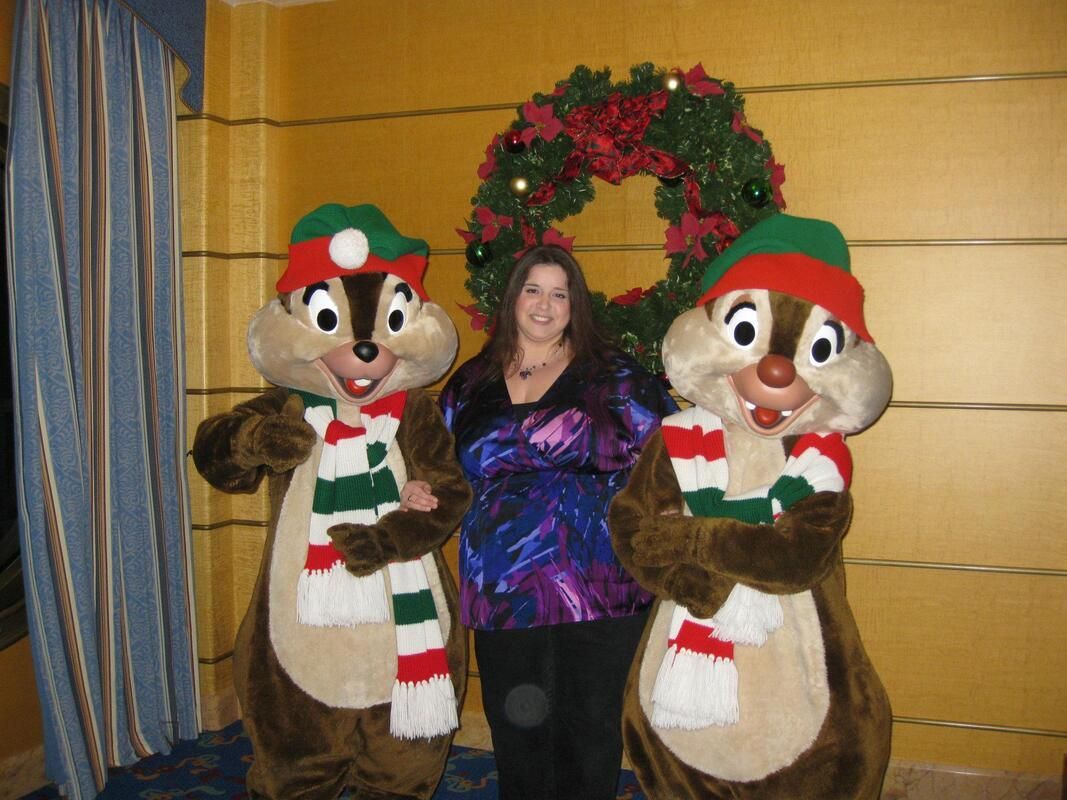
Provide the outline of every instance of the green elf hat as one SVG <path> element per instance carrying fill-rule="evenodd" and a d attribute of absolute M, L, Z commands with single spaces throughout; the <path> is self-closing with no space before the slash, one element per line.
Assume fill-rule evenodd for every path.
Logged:
<path fill-rule="evenodd" d="M 846 241 L 838 228 L 827 221 L 776 214 L 761 221 L 742 234 L 716 258 L 702 278 L 703 293 L 696 305 L 702 305 L 731 291 L 750 289 L 763 289 L 780 292 L 806 300 L 827 309 L 865 341 L 874 342 L 865 325 L 863 313 L 864 289 L 850 272 L 850 260 Z"/>
<path fill-rule="evenodd" d="M 422 283 L 428 257 L 428 244 L 422 240 L 402 236 L 376 206 L 368 204 L 347 207 L 334 203 L 321 206 L 305 216 L 294 227 L 290 241 L 288 266 L 276 285 L 277 292 L 285 293 L 333 278 L 356 273 L 382 272 L 399 276 L 425 301 L 428 297 Z"/>

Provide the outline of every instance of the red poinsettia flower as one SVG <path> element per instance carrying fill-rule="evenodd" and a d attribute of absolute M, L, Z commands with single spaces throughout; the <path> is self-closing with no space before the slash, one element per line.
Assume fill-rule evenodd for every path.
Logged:
<path fill-rule="evenodd" d="M 787 206 L 780 188 L 785 181 L 785 171 L 784 166 L 777 163 L 772 156 L 764 165 L 770 172 L 770 182 L 773 192 L 773 200 L 778 208 L 784 210 Z"/>
<path fill-rule="evenodd" d="M 542 244 L 549 245 L 555 245 L 563 249 L 568 252 L 572 252 L 574 237 L 564 237 L 562 233 L 555 228 L 551 228 L 546 231 L 542 237 Z"/>
<path fill-rule="evenodd" d="M 483 243 L 491 241 L 496 238 L 500 229 L 510 227 L 513 223 L 513 218 L 505 215 L 499 215 L 488 208 L 479 206 L 475 210 L 474 215 L 477 222 L 482 226 L 481 239 Z"/>
<path fill-rule="evenodd" d="M 763 139 L 759 131 L 748 126 L 743 112 L 735 112 L 731 123 L 731 127 L 734 132 L 740 134 L 744 134 L 758 144 L 762 143 Z"/>
<path fill-rule="evenodd" d="M 574 237 L 565 237 L 558 229 L 550 228 L 541 235 L 540 244 L 559 246 L 568 252 L 572 252 Z M 525 247 L 514 254 L 516 260 L 520 259 L 525 253 L 538 244 L 537 234 L 534 228 L 523 218 L 520 222 Z"/>
<path fill-rule="evenodd" d="M 527 101 L 524 105 L 522 113 L 526 121 L 532 125 L 522 130 L 522 140 L 528 148 L 535 138 L 539 137 L 547 141 L 551 141 L 564 130 L 562 122 L 555 117 L 552 103 L 540 107 L 531 101 Z"/>
<path fill-rule="evenodd" d="M 685 74 L 685 83 L 688 91 L 693 94 L 698 96 L 721 95 L 725 94 L 725 90 L 719 82 L 711 79 L 707 76 L 701 63 L 699 63 Z"/>
<path fill-rule="evenodd" d="M 462 238 L 464 242 L 468 244 L 477 239 L 478 235 L 470 231 L 461 229 L 455 229 L 455 232 Z"/>
<path fill-rule="evenodd" d="M 475 304 L 465 306 L 459 303 L 456 304 L 471 317 L 470 324 L 472 330 L 479 331 L 484 329 L 488 321 L 487 315 L 477 309 Z"/>
<path fill-rule="evenodd" d="M 611 298 L 611 302 L 618 305 L 627 306 L 635 305 L 647 296 L 654 290 L 650 286 L 647 290 L 640 287 L 633 287 L 627 292 Z"/>
<path fill-rule="evenodd" d="M 708 254 L 704 249 L 702 240 L 706 236 L 717 232 L 717 226 L 721 223 L 715 218 L 723 216 L 717 214 L 701 219 L 689 211 L 682 214 L 679 225 L 668 228 L 664 248 L 669 255 L 688 251 L 682 266 L 683 270 L 694 256 L 701 261 L 707 258 Z"/>
<path fill-rule="evenodd" d="M 493 138 L 491 142 L 487 147 L 485 153 L 486 159 L 479 167 L 477 173 L 481 180 L 487 180 L 496 168 L 496 162 L 495 151 L 501 141 L 501 137 L 497 134 Z"/>

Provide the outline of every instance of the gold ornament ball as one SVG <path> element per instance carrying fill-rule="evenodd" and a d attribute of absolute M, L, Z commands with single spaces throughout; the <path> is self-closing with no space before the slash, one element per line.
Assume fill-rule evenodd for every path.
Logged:
<path fill-rule="evenodd" d="M 677 90 L 684 85 L 685 77 L 683 72 L 679 69 L 675 68 L 665 73 L 663 77 L 663 87 L 667 90 L 672 92 Z"/>
<path fill-rule="evenodd" d="M 530 185 L 528 180 L 522 176 L 516 176 L 511 179 L 509 183 L 510 192 L 517 197 L 525 197 L 530 191 Z"/>

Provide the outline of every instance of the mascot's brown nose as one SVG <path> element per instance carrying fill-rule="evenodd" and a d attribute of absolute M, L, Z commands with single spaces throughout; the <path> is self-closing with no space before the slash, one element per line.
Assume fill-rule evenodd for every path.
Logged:
<path fill-rule="evenodd" d="M 366 341 L 360 341 L 354 345 L 353 349 L 356 356 L 365 363 L 372 363 L 378 356 L 379 350 L 377 345 L 372 342 Z"/>
<path fill-rule="evenodd" d="M 795 368 L 791 360 L 779 355 L 770 354 L 762 357 L 757 366 L 757 376 L 761 382 L 767 386 L 775 388 L 785 388 L 792 384 L 796 377 Z"/>

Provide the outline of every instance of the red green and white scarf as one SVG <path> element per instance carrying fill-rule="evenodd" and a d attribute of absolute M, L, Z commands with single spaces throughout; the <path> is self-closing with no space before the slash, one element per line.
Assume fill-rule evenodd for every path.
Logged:
<path fill-rule="evenodd" d="M 733 724 L 739 720 L 738 675 L 734 661 L 734 645 L 760 647 L 783 622 L 782 609 L 777 597 L 737 583 L 724 603 L 711 618 L 696 618 L 684 606 L 676 605 L 671 622 L 667 649 L 652 690 L 653 726 L 691 730 Z M 844 491 L 851 483 L 852 461 L 841 434 L 804 434 L 795 444 L 778 479 L 773 484 L 727 499 L 724 495 L 730 479 L 721 418 L 699 407 L 692 407 L 664 419 L 661 433 L 690 515 L 734 518 L 753 524 L 770 524 L 794 503 L 818 491 Z"/>
<path fill-rule="evenodd" d="M 397 392 L 361 407 L 362 426 L 352 427 L 336 419 L 336 401 L 300 391 L 305 405 L 305 418 L 323 441 L 309 528 L 309 542 L 306 563 L 298 581 L 297 612 L 300 623 L 316 626 L 347 626 L 388 621 L 391 609 L 396 631 L 398 663 L 392 694 L 391 733 L 398 738 L 410 739 L 448 734 L 458 727 L 457 706 L 439 620 L 422 559 L 387 564 L 392 593 L 390 606 L 383 570 L 359 578 L 346 570 L 344 557 L 334 546 L 327 530 L 340 523 L 375 524 L 381 516 L 400 507 L 399 487 L 387 461 L 406 402 L 406 392 Z"/>

